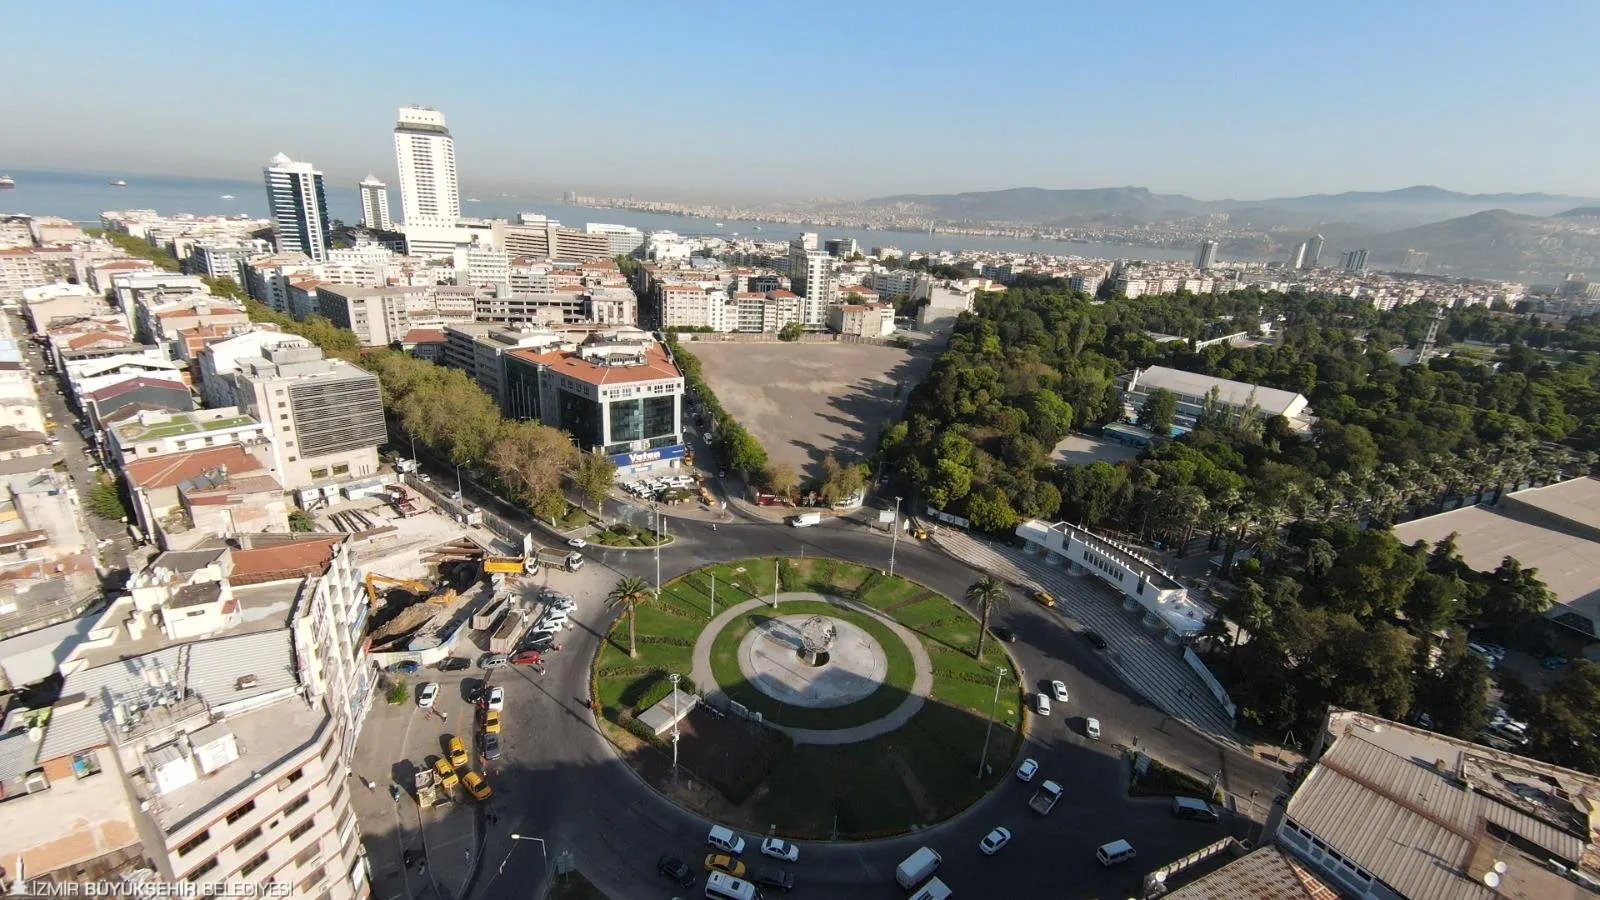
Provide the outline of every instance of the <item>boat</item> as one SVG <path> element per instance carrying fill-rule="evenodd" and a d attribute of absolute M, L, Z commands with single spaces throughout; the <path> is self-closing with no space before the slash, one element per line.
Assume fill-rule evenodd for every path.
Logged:
<path fill-rule="evenodd" d="M 721 228 L 725 227 L 724 223 L 718 222 L 714 223 L 716 228 Z"/>
<path fill-rule="evenodd" d="M 465 202 L 472 203 L 477 203 L 482 202 L 477 198 L 472 198 L 468 197 L 470 198 L 466 198 Z"/>
<path fill-rule="evenodd" d="M 0 175 L 0 189 L 9 189 L 15 187 L 15 181 L 10 175 Z"/>
<path fill-rule="evenodd" d="M 762 229 L 763 231 L 762 226 L 758 225 L 754 226 L 754 227 L 756 231 L 761 231 Z"/>
<path fill-rule="evenodd" d="M 224 194 L 219 197 L 219 199 L 224 200 L 232 200 L 236 199 L 234 195 L 230 194 Z"/>
<path fill-rule="evenodd" d="M 113 179 L 108 182 L 109 186 L 120 187 L 126 187 L 128 183 L 124 180 L 120 179 Z"/>

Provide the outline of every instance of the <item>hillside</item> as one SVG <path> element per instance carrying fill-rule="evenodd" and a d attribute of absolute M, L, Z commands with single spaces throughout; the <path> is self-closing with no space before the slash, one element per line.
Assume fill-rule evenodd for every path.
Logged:
<path fill-rule="evenodd" d="M 1528 282 L 1550 282 L 1559 280 L 1567 271 L 1594 271 L 1600 268 L 1600 228 L 1584 223 L 1582 217 L 1556 215 L 1541 217 L 1494 209 L 1438 222 L 1358 239 L 1358 243 L 1370 250 L 1370 267 L 1379 269 L 1398 265 L 1408 248 L 1430 253 L 1426 271 L 1435 274 L 1507 279 Z"/>

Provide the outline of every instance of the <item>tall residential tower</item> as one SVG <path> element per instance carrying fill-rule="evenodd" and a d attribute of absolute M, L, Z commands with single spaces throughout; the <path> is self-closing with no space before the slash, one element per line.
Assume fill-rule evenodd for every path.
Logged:
<path fill-rule="evenodd" d="M 1201 245 L 1197 254 L 1196 267 L 1201 270 L 1209 270 L 1215 266 L 1219 243 L 1214 240 L 1205 240 Z"/>
<path fill-rule="evenodd" d="M 292 161 L 286 154 L 278 153 L 264 169 L 264 179 L 278 253 L 302 253 L 316 263 L 327 259 L 330 232 L 322 174 L 309 163 Z"/>
<path fill-rule="evenodd" d="M 1301 269 L 1310 270 L 1317 268 L 1326 239 L 1320 234 L 1314 234 L 1307 243 L 1305 256 Z"/>
<path fill-rule="evenodd" d="M 460 217 L 460 203 L 454 144 L 442 113 L 429 107 L 407 106 L 399 108 L 394 135 L 404 223 L 409 225 L 454 227 Z"/>
<path fill-rule="evenodd" d="M 389 208 L 389 204 L 386 184 L 369 174 L 359 185 L 363 225 L 371 230 L 393 231 Z"/>

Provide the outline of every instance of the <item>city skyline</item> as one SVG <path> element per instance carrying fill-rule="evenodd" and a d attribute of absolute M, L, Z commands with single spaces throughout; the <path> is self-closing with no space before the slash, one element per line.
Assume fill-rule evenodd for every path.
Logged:
<path fill-rule="evenodd" d="M 654 8 L 563 9 L 561 23 L 538 23 L 540 33 L 605 34 L 611 52 L 596 66 L 588 42 L 542 43 L 541 71 L 574 73 L 563 90 L 541 92 L 534 107 L 483 85 L 519 76 L 520 42 L 533 13 L 490 3 L 477 17 L 430 22 L 429 46 L 473 46 L 474 65 L 396 65 L 375 80 L 331 53 L 330 69 L 273 69 L 271 90 L 295 115 L 263 118 L 225 100 L 260 90 L 260 67 L 222 52 L 227 36 L 284 15 L 284 7 L 187 18 L 189 51 L 140 59 L 140 78 L 107 79 L 86 67 L 56 67 L 62 56 L 112 55 L 131 41 L 172 39 L 133 10 L 109 8 L 66 36 L 48 27 L 49 10 L 12 10 L 14 33 L 36 35 L 15 51 L 22 67 L 51 65 L 59 82 L 51 92 L 11 92 L 0 103 L 11 129 L 0 140 L 0 166 L 247 177 L 253 162 L 278 149 L 317 163 L 333 183 L 355 182 L 369 172 L 401 187 L 386 138 L 397 105 L 422 104 L 446 112 L 461 146 L 460 177 L 466 190 L 556 192 L 569 189 L 718 197 L 864 197 L 1031 186 L 1084 188 L 1131 184 L 1208 199 L 1244 199 L 1436 184 L 1467 193 L 1513 191 L 1600 195 L 1600 179 L 1583 152 L 1597 128 L 1559 111 L 1584 105 L 1583 22 L 1600 26 L 1600 10 L 1581 4 L 1542 3 L 1540 16 L 1506 10 L 1456 18 L 1434 3 L 1393 9 L 1355 2 L 1342 21 L 1381 20 L 1356 41 L 1310 8 L 1295 8 L 1262 18 L 1238 2 L 1147 14 L 1085 8 L 1011 15 L 999 7 L 957 31 L 940 15 L 914 16 L 898 5 L 795 20 L 737 6 L 713 10 L 691 22 Z M 815 77 L 757 61 L 730 65 L 721 53 L 660 53 L 662 46 L 714 48 L 737 36 L 781 33 L 822 48 Z M 365 9 L 305 9 L 330 47 L 347 37 L 402 48 L 416 40 L 403 2 L 375 20 Z M 191 102 L 159 106 L 145 101 L 137 84 L 184 82 Z M 1460 65 L 1520 45 L 1540 47 L 1538 55 L 1499 67 Z M 730 128 L 700 128 L 708 109 L 722 108 Z M 1206 87 L 1196 104 L 1188 87 L 1197 76 Z"/>

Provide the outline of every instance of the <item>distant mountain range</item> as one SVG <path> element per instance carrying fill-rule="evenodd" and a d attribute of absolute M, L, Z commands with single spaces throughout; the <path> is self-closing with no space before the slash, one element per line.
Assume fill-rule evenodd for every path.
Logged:
<path fill-rule="evenodd" d="M 1283 233 L 1284 247 L 1315 230 L 1329 238 L 1322 262 L 1332 264 L 1343 249 L 1369 249 L 1369 267 L 1400 267 L 1408 249 L 1429 254 L 1422 271 L 1434 274 L 1549 282 L 1574 269 L 1600 275 L 1600 199 L 1539 193 L 1465 194 L 1427 185 L 1380 192 L 1359 191 L 1246 201 L 1226 200 L 1204 201 L 1182 195 L 1158 194 L 1139 187 L 1064 190 L 1025 188 L 954 194 L 902 195 L 865 200 L 867 205 L 894 208 L 945 221 L 1029 223 L 1044 226 L 1118 226 L 1168 223 L 1194 216 L 1227 213 L 1230 225 Z"/>

